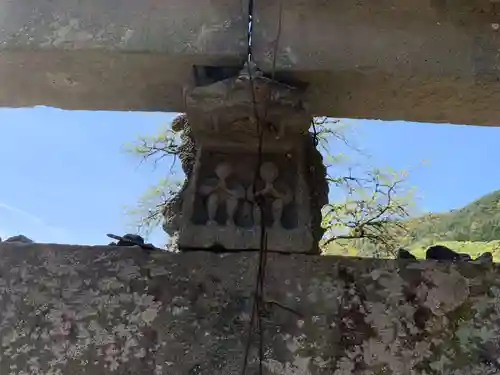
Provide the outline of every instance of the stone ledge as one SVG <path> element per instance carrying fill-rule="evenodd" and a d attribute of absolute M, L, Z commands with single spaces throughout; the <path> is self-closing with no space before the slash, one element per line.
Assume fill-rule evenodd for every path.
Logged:
<path fill-rule="evenodd" d="M 242 58 L 238 56 L 216 55 L 178 55 L 135 53 L 127 53 L 99 50 L 72 51 L 68 50 L 36 51 L 24 50 L 9 50 L 0 52 L 0 106 L 13 107 L 27 107 L 41 105 L 77 110 L 160 111 L 180 111 L 184 108 L 183 95 L 184 87 L 194 86 L 193 75 L 193 65 L 241 65 Z"/>
<path fill-rule="evenodd" d="M 313 114 L 347 118 L 398 120 L 499 126 L 500 122 L 499 95 L 499 61 L 500 35 L 495 29 L 498 20 L 488 0 L 422 3 L 409 0 L 353 3 L 347 0 L 333 2 L 290 0 L 283 3 L 283 19 L 276 65 L 279 76 L 309 85 L 308 101 Z M 90 0 L 84 3 L 60 0 L 18 1 L 0 0 L 0 107 L 23 107 L 45 105 L 68 109 L 185 112 L 183 87 L 192 85 L 191 65 L 241 66 L 246 54 L 246 1 L 208 0 L 164 1 L 150 0 L 120 4 L 112 0 Z M 253 44 L 255 61 L 268 73 L 272 68 L 280 5 L 282 1 L 270 0 L 256 4 Z M 193 12 L 192 9 L 208 9 L 208 12 Z"/>
<path fill-rule="evenodd" d="M 71 109 L 102 110 L 183 111 L 183 86 L 192 84 L 192 65 L 242 65 L 247 53 L 247 1 L 207 0 L 158 1 L 148 0 L 123 2 L 112 0 L 88 0 L 84 2 L 69 0 L 0 0 L 0 106 L 23 107 L 42 105 Z"/>
<path fill-rule="evenodd" d="M 42 51 L 10 50 L 0 52 L 0 107 L 29 107 L 42 105 L 74 110 L 161 111 L 185 112 L 183 88 L 194 86 L 192 66 L 197 65 L 241 66 L 242 57 L 198 55 L 173 55 L 100 51 Z M 329 71 L 304 72 L 296 71 L 287 76 L 297 81 L 310 83 L 306 98 L 313 113 L 348 118 L 395 120 L 462 123 L 494 126 L 500 124 L 500 109 L 496 104 L 500 89 L 495 81 L 476 82 L 458 77 L 440 77 L 394 74 L 360 70 L 339 72 Z"/>
<path fill-rule="evenodd" d="M 270 0 L 256 3 L 253 42 L 255 59 L 261 68 L 269 72 L 273 65 L 281 72 L 287 72 L 291 78 L 309 83 L 311 107 L 315 114 L 344 118 L 396 120 L 483 125 L 500 125 L 500 113 L 495 104 L 499 96 L 498 88 L 500 35 L 495 29 L 498 25 L 498 4 L 488 0 L 450 1 L 429 1 L 425 3 L 411 0 L 389 0 L 352 2 L 348 0 L 329 1 L 313 0 Z"/>
<path fill-rule="evenodd" d="M 127 372 L 131 374 L 234 374 L 240 372 L 255 281 L 257 254 L 155 253 L 149 256 L 138 248 L 94 247 L 34 244 L 25 245 L 1 243 L 0 252 L 0 373 L 21 375 L 27 373 L 62 374 L 102 374 Z M 266 356 L 265 365 L 269 374 L 377 374 L 383 367 L 386 374 L 420 374 L 483 374 L 498 371 L 483 361 L 485 353 L 495 359 L 500 331 L 500 283 L 497 266 L 438 264 L 430 261 L 414 262 L 294 255 L 271 255 L 268 262 L 266 297 L 296 311 L 297 315 L 271 303 L 265 321 Z M 250 367 L 256 368 L 256 352 L 252 351 Z"/>
<path fill-rule="evenodd" d="M 36 51 L 55 50 L 77 50 L 84 54 L 89 51 L 98 50 L 129 52 L 141 52 L 186 55 L 195 54 L 232 56 L 246 53 L 248 27 L 247 12 L 248 8 L 247 0 L 236 1 L 220 0 L 171 0 L 165 1 L 149 0 L 125 2 L 110 0 L 89 0 L 82 2 L 71 0 L 38 0 L 34 2 L 30 0 L 0 0 L 0 50 L 19 49 Z"/>

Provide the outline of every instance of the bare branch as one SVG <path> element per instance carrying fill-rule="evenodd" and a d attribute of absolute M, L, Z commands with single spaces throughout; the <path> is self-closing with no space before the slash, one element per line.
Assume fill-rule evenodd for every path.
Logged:
<path fill-rule="evenodd" d="M 324 248 L 336 241 L 361 239 L 377 246 L 384 255 L 392 254 L 398 245 L 397 240 L 406 229 L 403 220 L 408 217 L 407 202 L 398 195 L 398 189 L 404 181 L 402 178 L 392 177 L 377 170 L 366 173 L 360 177 L 354 177 L 350 169 L 349 175 L 329 179 L 336 187 L 345 191 L 345 201 L 338 203 L 329 203 L 325 209 L 325 215 L 324 226 L 327 231 L 322 246 Z M 348 233 L 337 233 L 340 231 L 348 231 Z"/>
<path fill-rule="evenodd" d="M 156 169 L 161 162 L 169 160 L 170 164 L 165 174 L 171 179 L 164 178 L 155 186 L 150 187 L 140 198 L 135 207 L 127 209 L 128 214 L 134 218 L 135 224 L 138 232 L 147 235 L 155 228 L 161 225 L 165 206 L 179 187 L 179 182 L 175 177 L 175 167 L 178 162 L 178 156 L 180 152 L 180 143 L 178 131 L 174 131 L 170 129 L 165 129 L 153 136 L 144 136 L 140 137 L 131 145 L 126 148 L 126 151 L 140 157 L 139 165 L 146 163 L 151 163 Z M 172 122 L 174 123 L 184 120 L 179 117 Z"/>

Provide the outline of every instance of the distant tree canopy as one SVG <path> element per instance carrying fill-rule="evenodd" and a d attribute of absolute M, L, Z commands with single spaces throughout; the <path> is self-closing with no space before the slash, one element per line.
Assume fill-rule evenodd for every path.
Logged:
<path fill-rule="evenodd" d="M 406 220 L 413 202 L 413 191 L 406 186 L 407 173 L 403 171 L 384 170 L 369 165 L 367 156 L 354 143 L 354 137 L 348 136 L 351 127 L 340 121 L 326 118 L 316 118 L 311 129 L 317 138 L 319 147 L 327 167 L 331 200 L 323 209 L 323 225 L 326 230 L 321 246 L 325 253 L 348 253 L 350 248 L 362 246 L 365 254 L 372 256 L 391 256 L 399 246 L 399 239 L 406 234 Z M 169 127 L 159 131 L 156 135 L 140 137 L 126 148 L 127 152 L 134 154 L 144 163 L 148 163 L 165 168 L 166 177 L 160 180 L 157 185 L 149 188 L 129 212 L 136 222 L 139 231 L 145 236 L 153 229 L 161 224 L 163 210 L 167 201 L 178 191 L 184 177 L 176 173 L 180 143 L 178 134 Z M 345 152 L 332 153 L 331 150 L 343 148 Z"/>
<path fill-rule="evenodd" d="M 462 208 L 445 213 L 424 215 L 407 221 L 408 235 L 408 242 L 415 243 L 424 240 L 428 242 L 439 241 L 477 241 L 481 242 L 495 241 L 500 239 L 500 191 L 496 191 L 488 194 Z"/>

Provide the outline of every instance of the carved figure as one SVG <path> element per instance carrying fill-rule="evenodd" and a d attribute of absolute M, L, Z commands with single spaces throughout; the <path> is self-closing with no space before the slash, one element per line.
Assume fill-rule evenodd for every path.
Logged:
<path fill-rule="evenodd" d="M 289 188 L 284 185 L 280 190 L 276 188 L 275 183 L 278 176 L 278 170 L 275 164 L 267 162 L 262 164 L 260 171 L 260 176 L 264 184 L 263 188 L 253 193 L 253 186 L 249 187 L 247 194 L 250 200 L 254 202 L 253 211 L 254 225 L 260 225 L 262 219 L 261 216 L 261 208 L 258 203 L 259 198 L 264 200 L 264 206 L 270 204 L 271 207 L 273 228 L 281 228 L 281 221 L 283 214 L 283 209 L 286 204 L 290 203 L 292 199 L 292 195 Z M 283 192 L 279 191 L 284 190 Z"/>
<path fill-rule="evenodd" d="M 225 201 L 226 211 L 226 226 L 235 226 L 234 218 L 239 199 L 243 198 L 244 194 L 244 189 L 241 185 L 237 184 L 232 188 L 228 187 L 227 179 L 232 174 L 232 167 L 227 163 L 221 163 L 216 166 L 215 170 L 216 178 L 209 179 L 200 187 L 199 191 L 201 195 L 208 196 L 207 201 L 207 208 L 208 220 L 207 225 L 215 225 L 217 211 L 222 202 Z"/>

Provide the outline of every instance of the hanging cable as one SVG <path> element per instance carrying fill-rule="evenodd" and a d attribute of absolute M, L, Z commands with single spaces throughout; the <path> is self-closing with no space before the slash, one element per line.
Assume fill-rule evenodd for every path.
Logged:
<path fill-rule="evenodd" d="M 264 347 L 264 331 L 262 323 L 262 318 L 264 307 L 264 292 L 265 270 L 267 262 L 267 252 L 266 213 L 263 208 L 264 204 L 264 198 L 257 195 L 257 184 L 262 163 L 262 151 L 264 131 L 260 117 L 256 97 L 253 73 L 252 39 L 254 16 L 254 0 L 249 0 L 248 19 L 248 36 L 247 65 L 249 81 L 252 99 L 253 112 L 257 138 L 257 158 L 255 172 L 252 185 L 253 196 L 260 212 L 260 222 L 259 245 L 258 266 L 254 293 L 254 297 L 247 336 L 248 334 L 241 375 L 246 375 L 250 351 L 253 340 L 254 330 L 255 323 L 256 323 L 259 339 L 259 375 L 263 375 Z"/>
<path fill-rule="evenodd" d="M 267 123 L 267 107 L 270 101 L 270 91 L 265 103 L 264 119 L 260 118 L 254 83 L 252 37 L 253 35 L 255 0 L 248 0 L 248 45 L 247 64 L 249 81 L 252 99 L 254 122 L 256 126 L 257 144 L 257 156 L 255 172 L 252 185 L 253 196 L 260 212 L 260 222 L 259 245 L 258 266 L 255 285 L 254 297 L 248 330 L 248 334 L 241 375 L 245 375 L 248 367 L 249 356 L 252 343 L 255 323 L 257 327 L 258 337 L 259 375 L 263 375 L 264 371 L 263 366 L 265 353 L 264 352 L 264 338 L 263 315 L 265 312 L 265 273 L 267 266 L 268 255 L 267 240 L 267 213 L 264 208 L 265 202 L 265 197 L 257 195 L 257 185 L 263 160 L 263 143 L 265 130 L 263 125 Z M 274 54 L 272 76 L 274 80 L 277 50 L 281 31 L 281 24 L 282 2 L 280 2 L 280 16 Z"/>
<path fill-rule="evenodd" d="M 247 10 L 248 17 L 248 21 L 247 42 L 247 62 L 251 62 L 252 60 L 252 43 L 253 23 L 254 1 L 255 0 L 248 0 L 248 12 Z"/>

